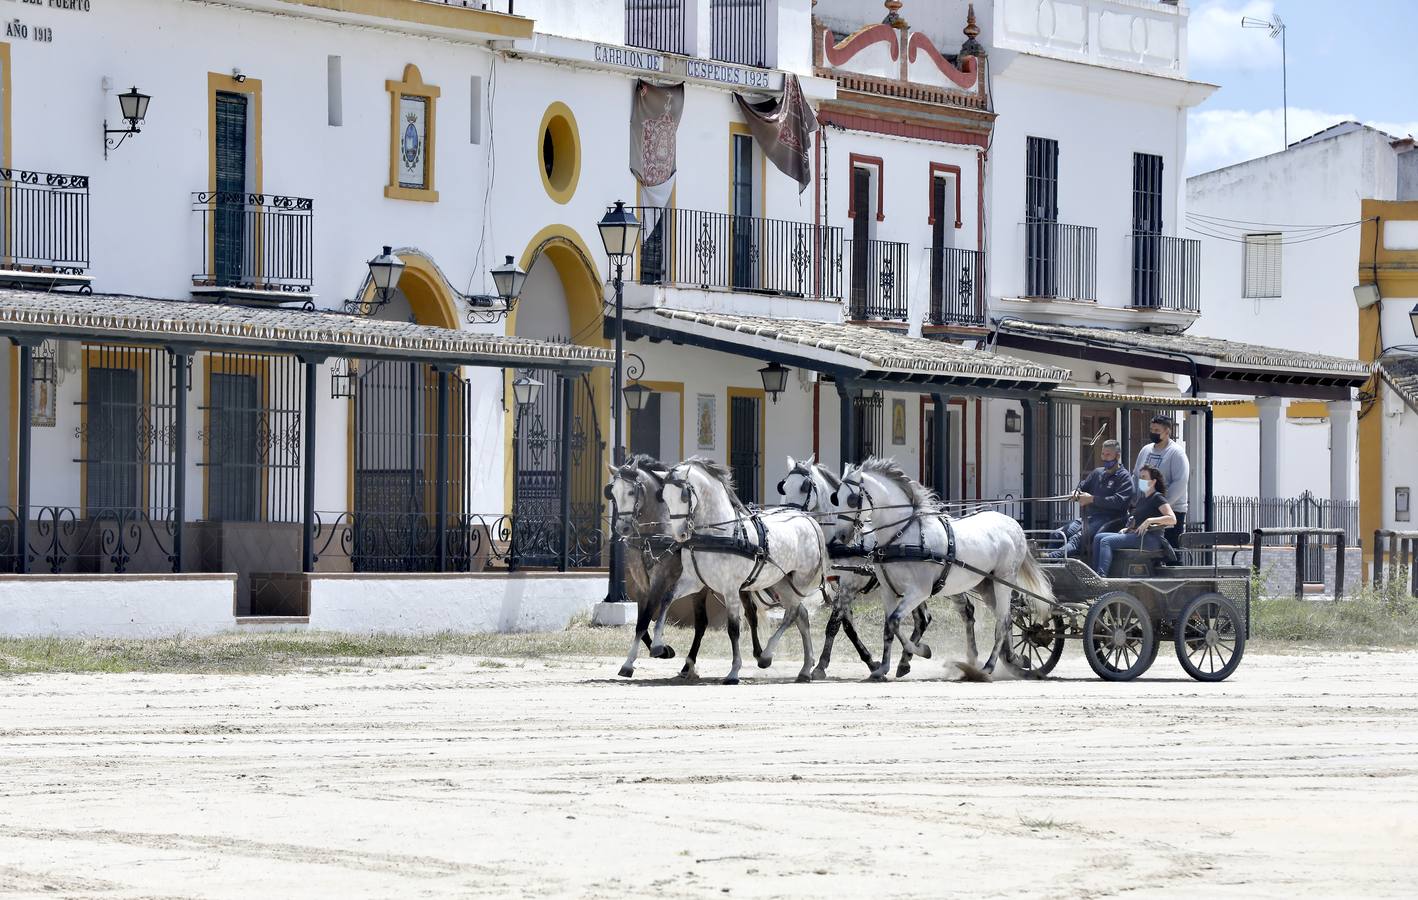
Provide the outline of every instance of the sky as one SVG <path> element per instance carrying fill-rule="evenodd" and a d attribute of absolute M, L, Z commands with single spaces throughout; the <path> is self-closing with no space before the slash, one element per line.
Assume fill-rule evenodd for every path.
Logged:
<path fill-rule="evenodd" d="M 1189 112 L 1187 174 L 1195 174 L 1282 150 L 1282 109 L 1288 108 L 1290 143 L 1343 120 L 1355 119 L 1398 136 L 1418 135 L 1418 0 L 1192 0 L 1188 32 L 1189 78 L 1221 86 L 1210 98 Z M 1288 104 L 1282 104 L 1281 45 L 1263 29 L 1242 29 L 1242 16 L 1270 19 L 1278 13 L 1284 23 L 1288 78 Z"/>

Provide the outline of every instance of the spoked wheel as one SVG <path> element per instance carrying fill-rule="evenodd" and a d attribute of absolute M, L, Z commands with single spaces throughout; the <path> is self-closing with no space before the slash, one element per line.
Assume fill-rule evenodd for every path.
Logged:
<path fill-rule="evenodd" d="M 1139 677 L 1150 667 L 1156 657 L 1157 647 L 1153 624 L 1145 607 L 1136 598 L 1124 592 L 1113 592 L 1104 595 L 1093 603 L 1085 620 L 1083 639 L 1085 655 L 1092 670 L 1102 679 L 1113 681 L 1126 681 Z"/>
<path fill-rule="evenodd" d="M 1218 682 L 1232 674 L 1242 660 L 1245 644 L 1244 620 L 1234 602 L 1219 593 L 1208 593 L 1195 598 L 1185 606 L 1175 625 L 1175 644 L 1178 660 L 1188 675 L 1199 681 Z"/>
<path fill-rule="evenodd" d="M 1065 631 L 1062 616 L 1055 614 L 1045 620 L 1040 620 L 1029 606 L 1025 605 L 1012 611 L 1009 644 L 1016 664 L 1022 668 L 1041 675 L 1046 675 L 1056 666 L 1063 652 Z"/>

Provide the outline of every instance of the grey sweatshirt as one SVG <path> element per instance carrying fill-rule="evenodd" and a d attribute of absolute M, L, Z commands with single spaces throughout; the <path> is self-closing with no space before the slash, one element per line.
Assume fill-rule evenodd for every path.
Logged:
<path fill-rule="evenodd" d="M 1189 461 L 1180 445 L 1173 441 L 1162 451 L 1157 450 L 1155 445 L 1149 444 L 1143 447 L 1138 454 L 1133 470 L 1135 475 L 1144 464 L 1160 469 L 1167 485 L 1167 502 L 1175 512 L 1187 513 L 1188 508 Z"/>

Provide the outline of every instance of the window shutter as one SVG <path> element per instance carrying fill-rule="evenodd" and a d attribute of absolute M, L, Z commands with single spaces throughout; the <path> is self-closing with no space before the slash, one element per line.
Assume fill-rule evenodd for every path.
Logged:
<path fill-rule="evenodd" d="M 1277 233 L 1245 234 L 1244 241 L 1243 263 L 1244 271 L 1243 296 L 1247 298 L 1276 298 L 1281 296 L 1281 235 Z"/>

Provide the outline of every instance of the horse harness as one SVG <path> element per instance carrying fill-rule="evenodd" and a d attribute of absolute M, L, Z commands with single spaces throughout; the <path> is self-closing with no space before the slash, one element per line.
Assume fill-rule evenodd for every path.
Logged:
<path fill-rule="evenodd" d="M 923 541 L 913 544 L 897 543 L 911 525 L 922 517 L 924 511 L 912 503 L 908 517 L 884 526 L 872 525 L 872 532 L 894 525 L 902 526 L 889 540 L 868 550 L 860 544 L 843 547 L 844 551 L 851 550 L 876 563 L 872 568 L 873 580 L 867 590 L 876 586 L 876 574 L 897 597 L 904 596 L 891 579 L 886 564 L 894 562 L 926 562 L 940 565 L 940 571 L 932 585 L 930 594 L 934 595 L 942 589 L 952 569 L 959 564 L 974 572 L 973 567 L 966 566 L 957 559 L 955 531 L 945 513 L 935 514 L 945 529 L 947 544 L 945 554 L 939 554 L 927 547 Z M 852 488 L 856 493 L 847 497 L 847 505 L 859 512 L 855 523 L 860 528 L 860 511 L 863 496 L 870 502 L 872 498 L 863 483 L 843 481 L 843 487 Z M 847 566 L 841 566 L 844 570 L 855 571 Z"/>
<path fill-rule="evenodd" d="M 762 510 L 756 507 L 748 507 L 746 516 L 740 516 L 730 521 L 712 524 L 707 527 L 715 528 L 733 524 L 732 534 L 705 534 L 692 530 L 689 539 L 679 546 L 689 550 L 690 562 L 699 581 L 707 584 L 699 568 L 697 552 L 724 553 L 749 558 L 754 564 L 738 590 L 743 591 L 759 577 L 766 566 L 772 562 L 768 552 L 767 529 L 762 517 Z M 666 487 L 678 487 L 687 505 L 687 511 L 682 514 L 670 514 L 671 519 L 692 519 L 695 511 L 695 496 L 693 487 L 689 482 L 676 478 L 672 473 L 665 480 Z M 744 519 L 752 523 L 756 539 L 750 538 Z"/>

